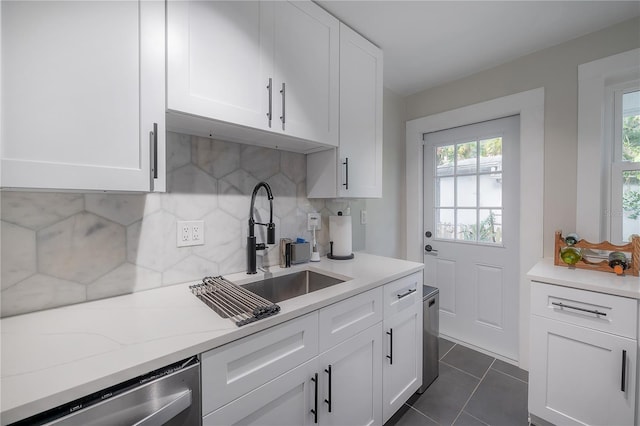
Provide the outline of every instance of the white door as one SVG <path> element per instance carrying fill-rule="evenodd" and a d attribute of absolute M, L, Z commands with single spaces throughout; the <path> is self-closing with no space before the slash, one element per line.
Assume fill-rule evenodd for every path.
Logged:
<path fill-rule="evenodd" d="M 87 1 L 3 1 L 2 6 L 2 186 L 7 187 L 81 190 L 112 190 L 137 191 L 164 190 L 164 134 L 165 106 L 164 5 L 162 1 L 101 2 Z"/>
<path fill-rule="evenodd" d="M 444 335 L 514 360 L 518 360 L 518 348 L 519 192 L 519 115 L 423 135 L 424 137 L 424 243 L 425 283 L 440 288 L 440 334 Z"/>
<path fill-rule="evenodd" d="M 636 399 L 636 341 L 618 336 L 533 315 L 531 322 L 531 346 L 538 349 L 538 356 L 531 358 L 530 373 L 529 408 L 532 413 L 556 424 L 573 425 L 633 425 Z"/>
<path fill-rule="evenodd" d="M 269 78 L 273 76 L 271 63 L 273 30 L 272 16 L 265 11 L 265 3 L 253 1 L 168 1 L 167 6 L 167 41 L 168 109 L 263 129 L 269 129 L 269 89 L 274 96 L 273 87 L 269 88 Z"/>
<path fill-rule="evenodd" d="M 266 6 L 273 6 L 274 20 L 274 51 L 273 128 L 284 132 L 285 134 L 334 146 L 338 145 L 339 84 L 339 21 L 312 2 L 279 2 L 266 2 Z"/>
<path fill-rule="evenodd" d="M 382 425 L 382 408 L 380 404 L 382 389 L 382 353 L 381 344 L 382 324 L 378 323 L 319 356 L 319 365 L 320 385 L 318 421 L 321 425 L 348 426 Z"/>

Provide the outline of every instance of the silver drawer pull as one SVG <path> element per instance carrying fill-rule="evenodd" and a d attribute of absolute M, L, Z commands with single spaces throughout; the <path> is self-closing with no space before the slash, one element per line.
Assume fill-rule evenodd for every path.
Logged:
<path fill-rule="evenodd" d="M 401 299 L 417 291 L 417 289 L 415 288 L 407 290 L 405 293 L 399 294 L 397 294 L 397 298 L 400 299 Z"/>
<path fill-rule="evenodd" d="M 597 310 L 591 310 L 573 306 L 569 305 L 564 305 L 566 304 L 556 302 L 552 302 L 552 304 L 561 308 L 566 308 L 594 314 L 598 316 L 605 316 L 608 314 L 599 311 Z"/>

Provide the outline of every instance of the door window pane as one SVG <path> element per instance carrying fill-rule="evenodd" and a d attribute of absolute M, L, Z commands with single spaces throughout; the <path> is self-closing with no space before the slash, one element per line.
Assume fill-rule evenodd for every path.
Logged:
<path fill-rule="evenodd" d="M 462 174 L 475 173 L 477 169 L 477 141 L 462 143 L 456 145 L 457 160 L 456 169 L 456 174 Z"/>
<path fill-rule="evenodd" d="M 436 175 L 441 176 L 454 175 L 454 155 L 455 149 L 454 145 L 447 145 L 445 146 L 436 147 Z"/>
<path fill-rule="evenodd" d="M 476 175 L 470 175 L 466 176 L 456 176 L 457 190 L 457 207 L 476 207 L 477 203 Z"/>
<path fill-rule="evenodd" d="M 457 209 L 456 214 L 457 218 L 457 237 L 459 240 L 470 241 L 477 241 L 478 228 L 477 225 L 477 213 L 476 209 Z"/>
<path fill-rule="evenodd" d="M 488 174 L 480 175 L 479 177 L 480 207 L 502 207 L 502 173 L 496 173 L 494 174 Z"/>
<path fill-rule="evenodd" d="M 502 244 L 502 209 L 479 209 L 479 224 L 478 241 L 488 243 L 493 243 Z"/>
<path fill-rule="evenodd" d="M 454 187 L 454 177 L 436 177 L 436 207 L 454 207 L 454 196 L 455 192 Z"/>
<path fill-rule="evenodd" d="M 454 239 L 455 237 L 454 231 L 455 227 L 455 209 L 436 209 L 435 213 L 436 221 L 436 238 L 450 239 Z"/>

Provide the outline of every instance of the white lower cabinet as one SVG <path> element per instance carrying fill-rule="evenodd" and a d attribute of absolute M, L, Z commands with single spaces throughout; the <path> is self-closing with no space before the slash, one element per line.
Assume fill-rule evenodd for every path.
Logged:
<path fill-rule="evenodd" d="M 387 421 L 407 400 L 422 385 L 422 300 L 421 296 L 422 282 L 420 274 L 416 274 L 385 286 L 385 317 L 383 325 L 384 336 L 383 353 L 383 422 Z M 387 312 L 398 312 L 392 314 Z"/>
<path fill-rule="evenodd" d="M 202 354 L 202 393 L 203 425 L 303 425 L 312 424 L 346 426 L 382 425 L 421 385 L 422 352 L 421 277 L 418 273 L 368 291 Z M 393 351 L 393 359 L 384 358 Z M 390 336 L 386 331 L 393 333 L 393 344 Z"/>
<path fill-rule="evenodd" d="M 530 343 L 529 411 L 533 415 L 558 425 L 638 425 L 635 415 L 637 400 L 637 336 L 636 321 L 637 315 L 637 300 L 533 282 L 532 287 L 532 309 Z"/>
<path fill-rule="evenodd" d="M 382 425 L 382 408 L 380 403 L 382 395 L 382 326 L 380 322 L 326 352 L 320 355 L 320 385 L 318 423 L 322 425 L 342 426 L 351 425 Z"/>
<path fill-rule="evenodd" d="M 260 426 L 271 425 L 294 426 L 311 425 L 314 421 L 314 417 L 310 410 L 314 408 L 315 386 L 311 379 L 318 371 L 318 359 L 314 358 L 283 375 L 207 415 L 203 419 L 203 425 L 219 426 L 224 425 L 253 425 Z"/>

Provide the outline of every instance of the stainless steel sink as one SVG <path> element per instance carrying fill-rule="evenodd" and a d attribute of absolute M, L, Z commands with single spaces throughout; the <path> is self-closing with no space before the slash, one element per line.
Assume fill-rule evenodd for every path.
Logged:
<path fill-rule="evenodd" d="M 339 279 L 312 271 L 303 271 L 294 273 L 270 278 L 242 285 L 242 287 L 274 303 L 302 295 L 335 285 L 344 282 L 344 280 Z"/>

